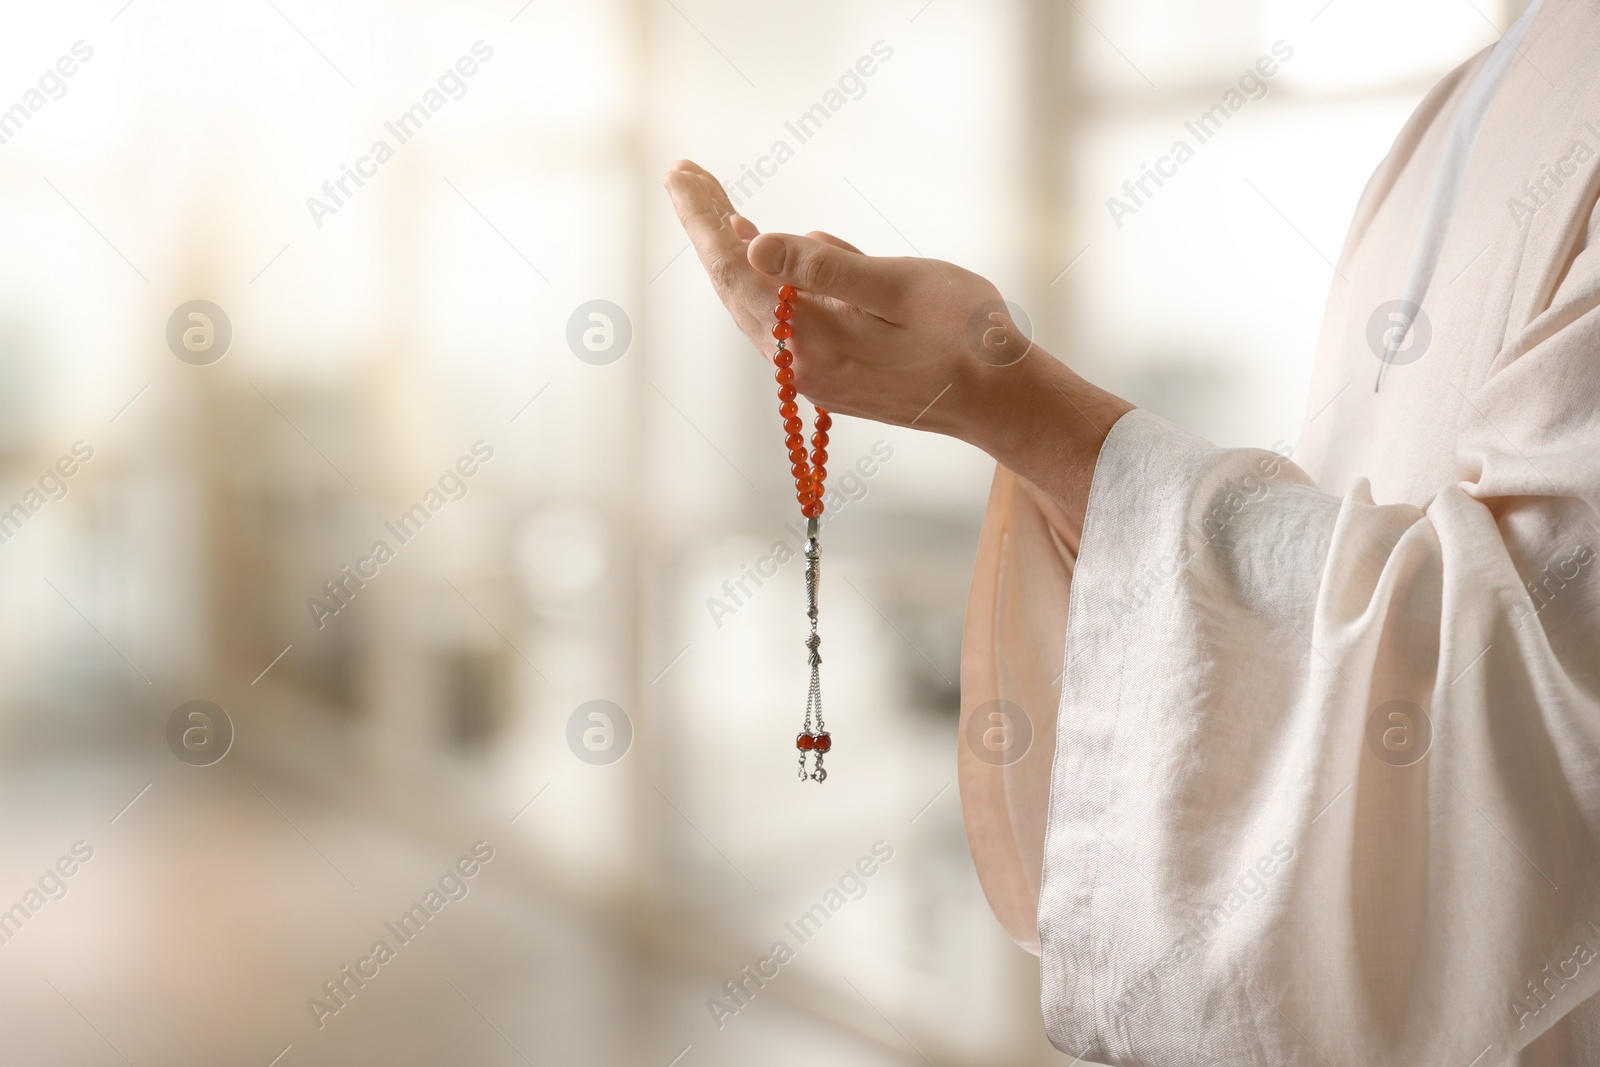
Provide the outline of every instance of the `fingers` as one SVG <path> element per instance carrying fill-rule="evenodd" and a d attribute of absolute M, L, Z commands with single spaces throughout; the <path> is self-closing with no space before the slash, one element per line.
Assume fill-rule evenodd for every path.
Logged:
<path fill-rule="evenodd" d="M 724 188 L 714 175 L 691 160 L 684 159 L 674 163 L 668 172 L 682 172 L 696 175 L 707 183 L 720 213 L 725 216 L 736 212 L 728 197 Z"/>
<path fill-rule="evenodd" d="M 822 231 L 810 231 L 805 236 L 812 239 L 823 242 L 856 254 L 864 254 L 861 249 L 835 236 Z"/>
<path fill-rule="evenodd" d="M 913 272 L 918 269 L 918 261 L 910 259 L 866 256 L 855 250 L 814 237 L 764 233 L 750 241 L 747 253 L 749 264 L 765 276 L 764 281 L 791 284 L 799 288 L 831 296 L 890 321 L 901 322 L 905 300 L 914 283 Z"/>
<path fill-rule="evenodd" d="M 663 182 L 685 231 L 702 255 L 709 250 L 727 251 L 741 242 L 723 223 L 723 214 L 703 179 L 694 172 L 673 168 L 664 176 Z"/>
<path fill-rule="evenodd" d="M 746 241 L 753 239 L 760 231 L 750 220 L 739 214 L 730 199 L 725 188 L 715 176 L 691 160 L 679 160 L 670 170 L 692 174 L 702 181 L 719 214 L 741 240 Z"/>
<path fill-rule="evenodd" d="M 769 285 L 750 267 L 746 257 L 745 242 L 732 225 L 727 224 L 714 194 L 708 186 L 716 183 L 697 171 L 676 166 L 667 172 L 663 180 L 678 216 L 704 268 L 725 300 L 735 297 L 742 298 Z"/>
<path fill-rule="evenodd" d="M 751 220 L 737 213 L 728 197 L 725 189 L 715 178 L 708 175 L 697 174 L 696 176 L 702 183 L 726 226 L 732 229 L 737 237 L 746 242 L 761 233 Z"/>

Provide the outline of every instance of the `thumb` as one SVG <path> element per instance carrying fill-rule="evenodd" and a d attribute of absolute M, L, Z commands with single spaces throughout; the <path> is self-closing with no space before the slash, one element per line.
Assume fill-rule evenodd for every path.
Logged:
<path fill-rule="evenodd" d="M 853 253 L 862 254 L 862 250 L 838 237 L 823 231 L 810 231 L 805 236 Z"/>
<path fill-rule="evenodd" d="M 799 289 L 831 296 L 891 321 L 898 321 L 910 289 L 914 261 L 898 257 L 872 257 L 832 242 L 794 235 L 769 233 L 757 236 L 749 244 L 747 256 L 751 265 L 775 284 L 790 284 Z"/>

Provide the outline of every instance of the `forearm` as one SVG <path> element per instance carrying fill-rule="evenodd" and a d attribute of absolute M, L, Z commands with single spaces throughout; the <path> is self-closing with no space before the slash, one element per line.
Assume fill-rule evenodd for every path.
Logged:
<path fill-rule="evenodd" d="M 1019 362 L 1009 366 L 976 366 L 963 398 L 949 433 L 976 446 L 1053 498 L 1073 521 L 1081 526 L 1100 448 L 1109 430 L 1133 405 L 1083 379 L 1037 345 Z"/>

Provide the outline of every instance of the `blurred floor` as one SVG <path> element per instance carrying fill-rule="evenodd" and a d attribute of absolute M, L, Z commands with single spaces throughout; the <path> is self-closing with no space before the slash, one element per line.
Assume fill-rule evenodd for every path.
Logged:
<path fill-rule="evenodd" d="M 468 826 L 449 812 L 422 828 L 377 821 L 369 804 L 232 760 L 204 769 L 123 759 L 9 767 L 0 784 L 1 908 L 17 902 L 55 860 L 83 840 L 94 852 L 65 882 L 66 895 L 46 903 L 0 949 L 0 1020 L 7 1064 L 266 1065 L 291 1065 L 731 1064 L 899 1064 L 927 1062 L 883 1019 L 881 1044 L 787 1002 L 778 985 L 820 980 L 805 973 L 822 955 L 802 952 L 749 1007 L 715 1030 L 704 1002 L 732 975 L 675 962 L 541 891 L 533 859 L 505 824 Z M 496 853 L 411 941 L 403 946 L 386 927 L 434 886 L 447 867 L 486 838 Z M 306 1003 L 347 964 L 354 965 L 379 938 L 396 948 L 395 957 L 318 1028 Z"/>

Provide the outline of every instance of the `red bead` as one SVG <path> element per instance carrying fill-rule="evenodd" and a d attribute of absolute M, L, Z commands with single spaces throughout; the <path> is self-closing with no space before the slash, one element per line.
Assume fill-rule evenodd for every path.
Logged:
<path fill-rule="evenodd" d="M 820 432 L 825 432 L 831 429 L 832 423 L 831 416 L 825 411 L 819 408 L 815 423 L 816 430 Z"/>
<path fill-rule="evenodd" d="M 782 321 L 776 322 L 771 331 L 772 336 L 778 340 L 787 340 L 792 337 L 793 331 L 792 327 L 788 322 Z"/>
<path fill-rule="evenodd" d="M 791 451 L 799 449 L 803 450 L 802 446 L 804 442 L 800 434 L 796 433 L 789 435 L 786 439 L 786 445 Z"/>
<path fill-rule="evenodd" d="M 820 467 L 825 465 L 828 459 L 828 454 L 824 448 L 815 448 L 811 455 L 811 462 L 815 465 Z"/>
<path fill-rule="evenodd" d="M 784 284 L 778 290 L 778 295 L 780 300 L 787 302 L 793 301 L 798 292 L 792 285 Z"/>
<path fill-rule="evenodd" d="M 829 442 L 829 438 L 826 432 L 818 431 L 812 435 L 811 440 L 812 445 L 816 447 L 825 449 Z"/>
<path fill-rule="evenodd" d="M 792 366 L 779 366 L 775 372 L 775 378 L 778 383 L 782 385 L 786 385 L 793 382 L 795 375 L 794 370 Z"/>
<path fill-rule="evenodd" d="M 786 349 L 778 351 L 775 355 L 774 360 L 775 365 L 779 367 L 787 367 L 793 364 L 793 353 Z"/>
<path fill-rule="evenodd" d="M 784 420 L 784 429 L 787 434 L 799 434 L 803 429 L 803 422 L 797 417 L 791 417 Z"/>
<path fill-rule="evenodd" d="M 799 479 L 809 477 L 810 473 L 810 469 L 807 464 L 801 463 L 796 463 L 791 466 L 791 473 L 794 478 Z"/>
<path fill-rule="evenodd" d="M 802 506 L 802 515 L 808 519 L 820 517 L 822 511 L 820 503 L 813 501 Z"/>
<path fill-rule="evenodd" d="M 780 321 L 787 321 L 792 318 L 794 311 L 793 305 L 785 301 L 781 301 L 774 309 L 773 313 L 776 319 Z"/>
<path fill-rule="evenodd" d="M 786 401 L 780 404 L 780 413 L 785 419 L 798 416 L 798 407 L 796 403 L 792 401 Z"/>
<path fill-rule="evenodd" d="M 797 735 L 796 744 L 798 749 L 804 751 L 809 751 L 813 749 L 815 744 L 815 738 L 808 732 L 803 732 Z"/>
<path fill-rule="evenodd" d="M 809 474 L 813 481 L 820 485 L 825 481 L 827 473 L 825 468 L 819 466 L 810 468 Z"/>
<path fill-rule="evenodd" d="M 797 391 L 792 383 L 782 385 L 778 393 L 780 400 L 785 402 L 794 400 L 797 395 Z M 798 419 L 794 420 L 798 423 Z"/>
<path fill-rule="evenodd" d="M 816 735 L 812 740 L 814 749 L 819 752 L 826 752 L 831 750 L 831 735 L 825 731 Z"/>
<path fill-rule="evenodd" d="M 802 464 L 807 462 L 807 454 L 803 448 L 792 448 L 789 453 L 792 464 Z"/>

